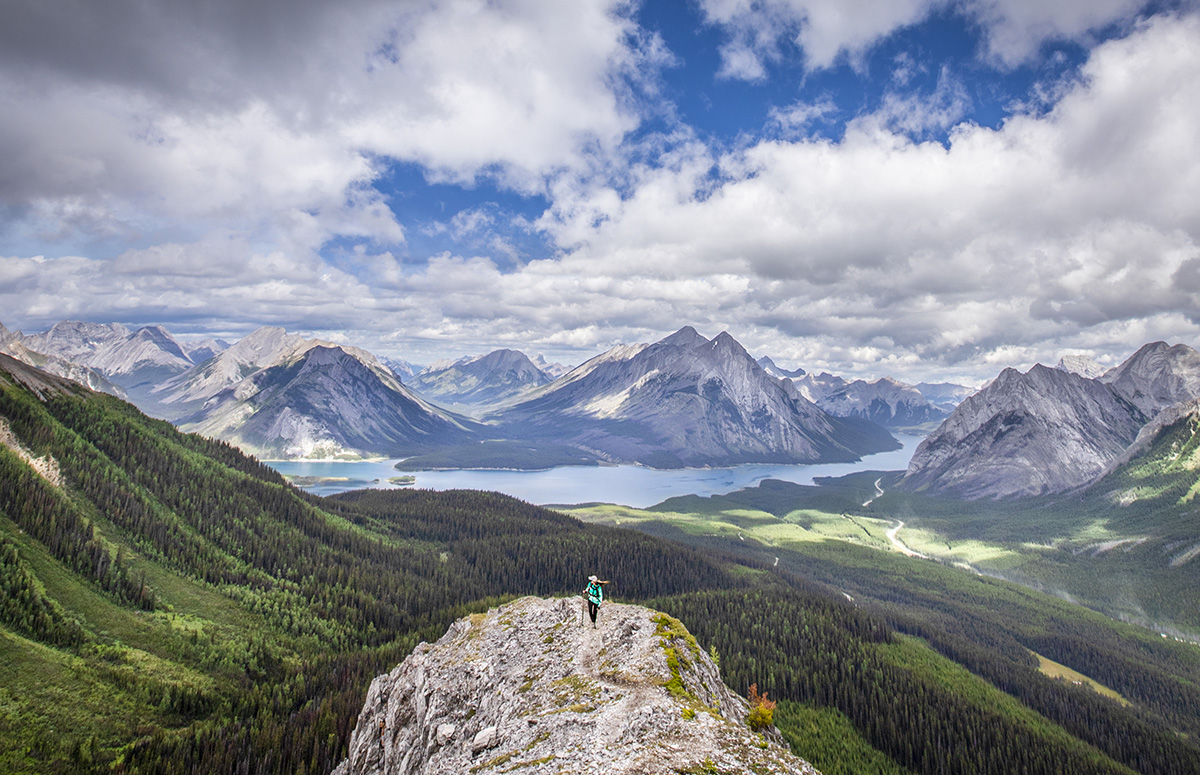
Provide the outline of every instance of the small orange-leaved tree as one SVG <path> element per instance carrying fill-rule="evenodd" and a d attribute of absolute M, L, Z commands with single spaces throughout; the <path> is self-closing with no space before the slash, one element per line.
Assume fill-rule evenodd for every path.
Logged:
<path fill-rule="evenodd" d="M 773 712 L 776 706 L 776 702 L 768 699 L 766 691 L 759 695 L 756 682 L 750 686 L 748 694 L 750 709 L 746 719 L 749 727 L 756 731 L 760 731 L 773 725 Z"/>

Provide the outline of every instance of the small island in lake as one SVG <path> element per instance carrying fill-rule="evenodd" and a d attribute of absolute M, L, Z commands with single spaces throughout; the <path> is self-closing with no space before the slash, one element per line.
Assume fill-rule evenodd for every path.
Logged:
<path fill-rule="evenodd" d="M 350 481 L 349 477 L 294 475 L 284 475 L 284 478 L 290 483 L 297 487 L 306 488 L 327 484 L 331 484 Z"/>

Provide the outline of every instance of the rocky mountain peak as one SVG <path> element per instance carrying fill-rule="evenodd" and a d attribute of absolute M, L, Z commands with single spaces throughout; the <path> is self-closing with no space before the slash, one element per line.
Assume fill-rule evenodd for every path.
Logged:
<path fill-rule="evenodd" d="M 1146 418 L 1139 409 L 1104 383 L 1071 372 L 1037 365 L 1024 374 L 1008 367 L 990 385 L 963 401 L 939 428 L 922 442 L 911 460 L 903 485 L 908 489 L 973 498 L 1009 498 L 1057 492 L 1086 483 L 1101 472 L 1133 441 Z"/>
<path fill-rule="evenodd" d="M 643 607 L 609 603 L 601 610 L 598 629 L 584 624 L 580 598 L 548 599 L 526 597 L 494 610 L 458 620 L 436 644 L 420 644 L 400 666 L 372 682 L 349 745 L 349 758 L 335 770 L 335 775 L 450 775 L 516 772 L 528 775 L 568 772 L 578 775 L 652 775 L 685 772 L 817 773 L 810 765 L 790 753 L 773 727 L 760 734 L 746 727 L 747 703 L 722 684 L 716 666 L 678 620 Z"/>
<path fill-rule="evenodd" d="M 221 339 L 211 338 L 206 338 L 202 340 L 178 342 L 189 359 L 194 365 L 202 363 L 226 350 L 230 347 L 229 343 Z"/>
<path fill-rule="evenodd" d="M 523 352 L 509 349 L 500 349 L 484 355 L 463 358 L 453 361 L 438 361 L 413 377 L 410 384 L 423 395 L 450 406 L 469 406 L 482 407 L 503 403 L 551 381 L 551 377 L 540 370 Z"/>
<path fill-rule="evenodd" d="M 142 369 L 155 370 L 153 376 L 159 378 L 188 369 L 193 365 L 178 343 L 168 331 L 160 326 L 142 328 L 122 339 L 110 341 L 93 353 L 88 361 L 89 365 L 111 376 L 132 375 Z"/>
<path fill-rule="evenodd" d="M 73 360 L 85 358 L 101 346 L 126 339 L 130 334 L 130 330 L 120 324 L 101 324 L 79 321 L 59 321 L 46 332 L 28 337 L 27 345 L 36 351 Z"/>
<path fill-rule="evenodd" d="M 522 352 L 510 349 L 499 349 L 478 358 L 480 362 L 496 367 L 524 366 L 526 364 L 532 364 L 528 357 Z"/>
<path fill-rule="evenodd" d="M 727 332 L 723 331 L 708 343 L 711 351 L 715 356 L 726 360 L 735 359 L 742 363 L 744 367 L 753 370 L 762 369 L 735 338 Z"/>
<path fill-rule="evenodd" d="M 618 347 L 590 360 L 557 381 L 531 392 L 518 403 L 489 416 L 489 420 L 527 436 L 555 434 L 612 462 L 636 462 L 660 468 L 757 462 L 807 462 L 857 459 L 860 455 L 895 448 L 899 444 L 881 426 L 833 417 L 807 400 L 790 381 L 777 379 L 766 373 L 734 338 L 725 333 L 710 341 L 687 326 L 655 344 Z"/>
<path fill-rule="evenodd" d="M 1104 375 L 1101 379 L 1150 417 L 1171 405 L 1200 395 L 1200 352 L 1184 344 L 1170 346 L 1163 342 L 1153 342 L 1145 345 L 1119 366 Z"/>
<path fill-rule="evenodd" d="M 264 458 L 323 458 L 383 455 L 400 457 L 429 450 L 439 440 L 460 441 L 469 433 L 457 418 L 434 407 L 410 391 L 393 374 L 364 351 L 311 340 L 301 340 L 299 353 L 255 372 L 213 396 L 199 412 L 180 421 L 180 428 L 222 438 Z"/>
<path fill-rule="evenodd" d="M 183 405 L 198 404 L 215 396 L 225 389 L 233 387 L 256 371 L 297 358 L 319 342 L 306 340 L 298 334 L 289 334 L 281 327 L 260 327 L 220 353 L 190 370 L 160 384 L 153 391 L 161 397 L 162 403 Z"/>
<path fill-rule="evenodd" d="M 707 344 L 709 341 L 697 332 L 697 330 L 691 326 L 684 326 L 673 334 L 661 340 L 658 344 L 667 346 L 689 348 L 693 348 L 700 345 Z"/>
<path fill-rule="evenodd" d="M 279 352 L 302 340 L 298 334 L 288 334 L 284 328 L 264 326 L 257 329 L 241 339 L 229 349 L 230 356 L 248 363 L 257 363 L 274 360 Z"/>
<path fill-rule="evenodd" d="M 892 428 L 915 428 L 939 422 L 947 416 L 948 412 L 931 404 L 916 387 L 898 381 L 889 377 L 884 377 L 872 382 L 857 380 L 817 398 L 816 404 L 824 410 L 838 417 L 858 417 Z"/>
<path fill-rule="evenodd" d="M 532 359 L 535 366 L 549 377 L 555 379 L 569 372 L 572 368 L 562 363 L 547 361 L 543 354 L 539 353 Z"/>

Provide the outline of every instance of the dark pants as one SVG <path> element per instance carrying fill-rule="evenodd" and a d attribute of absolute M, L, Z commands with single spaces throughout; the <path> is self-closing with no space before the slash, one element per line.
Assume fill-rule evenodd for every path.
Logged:
<path fill-rule="evenodd" d="M 590 600 L 588 602 L 588 610 L 592 623 L 595 624 L 597 620 L 597 616 L 600 605 Z"/>

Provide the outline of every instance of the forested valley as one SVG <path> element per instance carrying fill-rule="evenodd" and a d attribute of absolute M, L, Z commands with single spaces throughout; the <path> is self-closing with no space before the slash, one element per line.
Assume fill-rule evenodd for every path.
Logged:
<path fill-rule="evenodd" d="M 944 566 L 831 541 L 804 555 L 738 542 L 592 525 L 500 495 L 479 492 L 359 491 L 328 499 L 310 497 L 229 445 L 181 433 L 120 401 L 3 361 L 0 365 L 0 415 L 25 453 L 0 445 L 0 771 L 16 773 L 326 773 L 341 760 L 370 679 L 399 663 L 421 640 L 436 640 L 454 619 L 522 595 L 577 595 L 589 572 L 611 579 L 614 599 L 657 607 L 681 619 L 703 647 L 717 653 L 726 683 L 741 693 L 756 684 L 780 703 L 775 719 L 797 752 L 826 773 L 1200 773 L 1200 649 L 1116 622 L 1046 595 Z M 1039 654 L 1112 688 L 1116 699 L 1039 671 Z M 34 471 L 26 458 L 53 459 L 59 471 L 58 484 Z"/>

